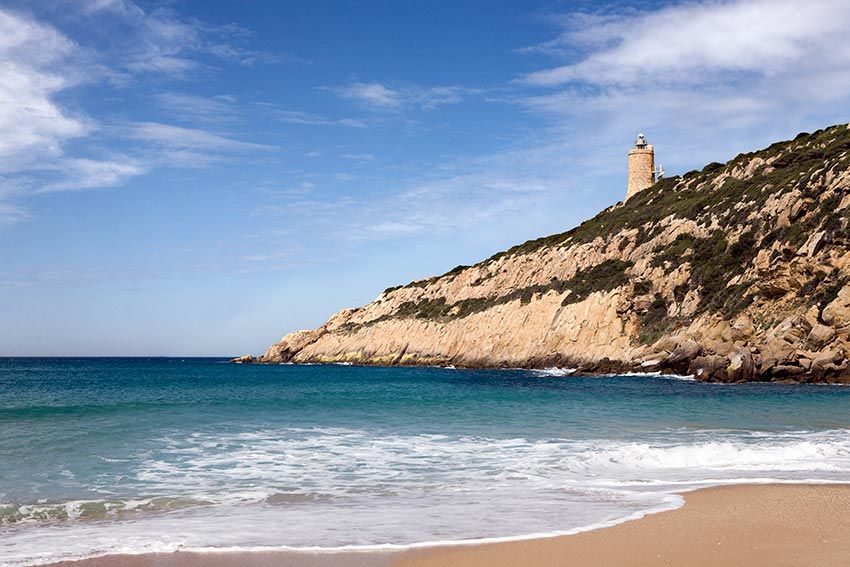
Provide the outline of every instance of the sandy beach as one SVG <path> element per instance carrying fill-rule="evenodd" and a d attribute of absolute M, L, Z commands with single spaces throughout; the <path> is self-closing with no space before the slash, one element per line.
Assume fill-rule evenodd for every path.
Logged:
<path fill-rule="evenodd" d="M 850 485 L 740 485 L 705 489 L 685 494 L 685 506 L 675 510 L 651 515 L 611 527 L 573 535 L 488 544 L 439 547 L 393 552 L 359 552 L 312 554 L 275 552 L 253 553 L 202 553 L 184 552 L 129 556 L 113 556 L 53 565 L 57 567 L 352 567 L 378 566 L 399 567 L 484 567 L 621 565 L 638 566 L 674 565 L 680 567 L 729 566 L 738 565 L 751 567 L 784 565 L 829 567 L 850 565 Z"/>

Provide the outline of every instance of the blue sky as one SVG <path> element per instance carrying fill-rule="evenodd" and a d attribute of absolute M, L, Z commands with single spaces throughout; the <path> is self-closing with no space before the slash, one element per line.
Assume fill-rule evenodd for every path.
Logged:
<path fill-rule="evenodd" d="M 848 121 L 850 94 L 850 4 L 841 0 L 740 0 L 693 2 L 326 1 L 150 2 L 115 0 L 0 2 L 0 355 L 231 355 L 260 352 L 286 332 L 319 325 L 339 308 L 367 303 L 385 288 L 476 261 L 526 239 L 565 230 L 624 197 L 625 153 L 638 131 L 645 131 L 667 172 L 679 173 L 830 124 Z"/>

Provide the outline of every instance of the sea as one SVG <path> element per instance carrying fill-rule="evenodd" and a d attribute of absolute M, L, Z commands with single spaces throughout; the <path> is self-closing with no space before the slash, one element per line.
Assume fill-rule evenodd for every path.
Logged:
<path fill-rule="evenodd" d="M 106 554 L 190 550 L 390 549 L 450 542 L 488 541 L 577 532 L 680 506 L 682 492 L 702 487 L 736 483 L 815 482 L 850 482 L 850 387 L 756 383 L 728 385 L 700 383 L 678 376 L 644 375 L 585 377 L 566 370 L 478 370 L 330 365 L 234 365 L 222 359 L 20 358 L 0 360 L 0 566 L 34 565 Z"/>

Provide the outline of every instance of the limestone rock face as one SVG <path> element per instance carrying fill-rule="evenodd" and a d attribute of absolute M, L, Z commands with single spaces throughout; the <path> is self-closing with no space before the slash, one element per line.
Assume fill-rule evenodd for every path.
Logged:
<path fill-rule="evenodd" d="M 678 177 L 666 178 L 568 232 L 523 243 L 473 266 L 460 266 L 442 275 L 387 289 L 366 306 L 339 311 L 323 327 L 288 334 L 255 361 L 269 363 L 345 362 L 388 365 L 411 364 L 502 367 L 571 366 L 587 372 L 646 370 L 693 374 L 700 380 L 729 381 L 769 380 L 850 381 L 847 358 L 850 349 L 850 129 L 842 125 L 809 134 Z"/>

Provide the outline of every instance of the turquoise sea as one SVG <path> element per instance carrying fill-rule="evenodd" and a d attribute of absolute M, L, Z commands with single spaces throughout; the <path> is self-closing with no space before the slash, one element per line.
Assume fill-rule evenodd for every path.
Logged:
<path fill-rule="evenodd" d="M 463 370 L 432 368 L 369 368 L 349 366 L 231 365 L 217 359 L 0 359 L 0 565 L 27 565 L 107 553 L 187 549 L 376 547 L 575 531 L 679 504 L 678 491 L 723 483 L 789 481 L 850 482 L 850 388 L 838 386 L 704 384 L 674 377 L 646 376 L 579 377 L 560 370 Z"/>

